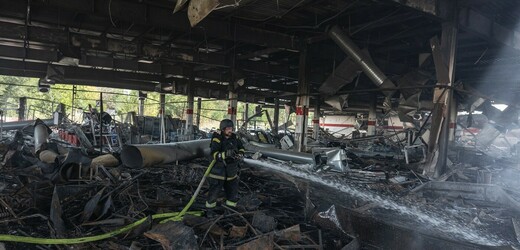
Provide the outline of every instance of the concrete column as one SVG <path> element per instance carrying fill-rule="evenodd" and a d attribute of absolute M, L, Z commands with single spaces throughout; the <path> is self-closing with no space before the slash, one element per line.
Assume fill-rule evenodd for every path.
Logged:
<path fill-rule="evenodd" d="M 428 154 L 423 173 L 430 177 L 436 178 L 442 175 L 446 169 L 450 132 L 450 111 L 452 110 L 453 90 L 450 88 L 436 88 L 434 91 L 434 106 L 431 119 L 432 123 L 430 131 L 430 138 L 428 144 Z M 457 39 L 457 32 L 456 21 L 449 21 L 442 24 L 442 32 L 441 43 L 435 36 L 430 42 L 437 76 L 438 84 L 445 85 L 449 87 L 453 86 L 455 71 Z M 456 20 L 454 15 L 452 20 Z"/>
<path fill-rule="evenodd" d="M 237 127 L 237 123 L 236 125 L 237 119 L 236 121 L 237 107 L 237 98 L 238 96 L 236 92 L 230 90 L 229 95 L 228 116 L 228 118 L 232 121 L 235 126 L 236 129 Z"/>
<path fill-rule="evenodd" d="M 161 143 L 165 143 L 166 142 L 166 138 L 165 119 L 165 98 L 166 98 L 165 94 L 161 93 L 160 96 L 160 107 L 159 111 L 160 119 L 160 141 Z"/>
<path fill-rule="evenodd" d="M 274 105 L 274 110 L 273 127 L 273 133 L 274 135 L 278 135 L 279 119 L 279 112 L 280 108 L 279 107 L 280 103 L 278 98 L 275 98 Z"/>
<path fill-rule="evenodd" d="M 139 90 L 139 95 L 138 100 L 139 98 L 138 115 L 140 116 L 144 116 L 144 106 L 145 100 L 147 96 L 148 95 L 144 93 L 140 91 Z"/>
<path fill-rule="evenodd" d="M 200 130 L 200 122 L 202 101 L 201 98 L 198 98 L 197 101 L 197 108 L 196 121 L 196 125 Z"/>
<path fill-rule="evenodd" d="M 26 97 L 23 97 L 19 98 L 19 103 L 18 116 L 18 120 L 21 121 L 25 120 L 26 117 L 25 116 L 27 103 L 27 99 Z"/>
<path fill-rule="evenodd" d="M 307 48 L 305 47 L 300 50 L 299 69 L 299 76 L 298 91 L 298 95 L 296 103 L 296 126 L 294 139 L 295 141 L 294 150 L 298 152 L 306 151 L 307 139 L 307 127 L 309 100 L 309 87 L 308 76 L 307 53 Z"/>
<path fill-rule="evenodd" d="M 371 100 L 370 107 L 369 106 L 368 123 L 367 134 L 368 136 L 372 136 L 376 135 L 376 119 L 377 113 L 376 115 L 377 101 L 377 97 L 374 95 Z"/>
<path fill-rule="evenodd" d="M 103 127 L 102 116 L 104 111 L 103 98 L 103 94 L 104 93 L 100 92 L 99 103 L 99 114 L 98 121 L 100 126 L 99 137 L 99 144 L 100 152 L 103 152 L 103 139 L 104 141 L 103 134 Z M 93 135 L 95 134 L 93 130 Z M 108 141 L 107 142 L 108 144 Z"/>
<path fill-rule="evenodd" d="M 247 131 L 248 124 L 246 122 L 249 118 L 249 103 L 245 103 L 244 112 L 243 118 L 244 120 L 245 128 Z"/>
<path fill-rule="evenodd" d="M 457 112 L 458 112 L 457 108 L 458 104 L 454 96 L 452 96 L 450 103 L 450 108 L 449 131 L 449 142 L 454 142 L 455 140 L 455 136 L 457 124 Z"/>
<path fill-rule="evenodd" d="M 445 101 L 444 111 L 443 113 L 444 119 L 442 123 L 442 128 L 441 135 L 439 139 L 439 156 L 434 175 L 432 176 L 436 177 L 441 176 L 446 170 L 447 158 L 447 154 L 449 145 L 450 129 L 451 117 L 450 113 L 454 105 L 453 100 L 454 98 L 453 89 L 448 89 Z M 457 37 L 457 33 L 458 31 L 453 21 L 443 25 L 443 35 L 445 33 L 449 34 L 449 39 L 442 39 L 447 42 L 446 48 L 449 50 L 445 57 L 447 62 L 448 68 L 448 77 L 449 81 L 447 85 L 451 87 L 454 82 L 455 72 Z"/>
<path fill-rule="evenodd" d="M 188 88 L 187 104 L 186 115 L 186 125 L 185 132 L 187 136 L 188 134 L 188 140 L 190 140 L 192 139 L 193 131 L 193 120 L 194 100 L 194 94 L 192 90 L 192 88 Z"/>
<path fill-rule="evenodd" d="M 313 125 L 313 136 L 314 140 L 318 140 L 319 138 L 320 127 L 319 123 L 320 119 L 320 101 L 321 101 L 319 97 L 317 97 L 316 100 L 316 102 L 314 110 L 314 116 L 312 121 Z"/>
<path fill-rule="evenodd" d="M 296 119 L 295 142 L 295 151 L 299 152 L 303 152 L 306 150 L 307 140 L 308 112 L 309 100 L 309 96 L 304 96 L 298 97 L 296 109 Z"/>
<path fill-rule="evenodd" d="M 191 140 L 193 136 L 193 120 L 194 98 L 194 89 L 195 77 L 194 73 L 193 68 L 186 68 L 186 72 L 188 73 L 189 77 L 189 83 L 186 90 L 187 94 L 187 103 L 186 116 L 185 137 L 186 140 Z"/>
<path fill-rule="evenodd" d="M 77 91 L 76 85 L 73 85 L 72 94 L 71 111 L 71 120 L 74 121 L 75 121 L 75 115 L 76 111 L 75 109 L 75 105 L 76 89 Z"/>

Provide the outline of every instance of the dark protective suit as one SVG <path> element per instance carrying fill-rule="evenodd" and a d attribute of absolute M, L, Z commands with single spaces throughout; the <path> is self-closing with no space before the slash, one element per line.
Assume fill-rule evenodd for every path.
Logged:
<path fill-rule="evenodd" d="M 240 154 L 244 154 L 245 150 L 241 141 L 233 134 L 228 138 L 218 133 L 214 133 L 210 144 L 212 160 L 209 166 L 213 166 L 209 175 L 209 190 L 207 202 L 207 207 L 213 207 L 216 203 L 219 192 L 224 188 L 226 195 L 226 205 L 235 206 L 238 199 L 238 176 L 239 160 L 237 159 Z"/>

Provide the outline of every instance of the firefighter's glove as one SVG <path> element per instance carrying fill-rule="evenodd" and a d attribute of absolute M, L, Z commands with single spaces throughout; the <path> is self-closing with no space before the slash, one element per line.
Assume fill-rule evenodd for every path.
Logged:
<path fill-rule="evenodd" d="M 225 158 L 227 159 L 236 158 L 238 154 L 239 153 L 235 150 L 226 150 L 225 154 Z"/>
<path fill-rule="evenodd" d="M 237 160 L 241 162 L 244 160 L 244 154 L 239 152 L 236 157 Z"/>

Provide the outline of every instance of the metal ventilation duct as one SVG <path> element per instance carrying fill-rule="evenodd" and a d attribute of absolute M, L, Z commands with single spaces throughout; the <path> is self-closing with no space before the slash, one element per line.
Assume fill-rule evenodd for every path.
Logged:
<path fill-rule="evenodd" d="M 395 88 L 395 84 L 390 80 L 386 76 L 372 61 L 369 57 L 365 55 L 349 37 L 336 25 L 331 28 L 328 32 L 329 35 L 336 44 L 356 63 L 361 67 L 363 71 L 378 87 L 383 88 Z M 393 94 L 393 91 L 384 91 L 385 95 L 389 96 Z"/>

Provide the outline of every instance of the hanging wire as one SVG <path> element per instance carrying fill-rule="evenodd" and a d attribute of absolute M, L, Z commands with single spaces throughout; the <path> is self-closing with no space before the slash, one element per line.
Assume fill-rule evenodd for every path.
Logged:
<path fill-rule="evenodd" d="M 112 0 L 110 0 L 108 5 L 109 17 L 111 22 L 114 28 L 115 26 L 116 28 L 116 25 L 113 20 L 112 17 L 111 8 Z"/>
<path fill-rule="evenodd" d="M 239 6 L 242 1 L 243 0 L 235 0 L 234 3 L 235 4 L 230 4 L 218 7 L 213 10 L 218 10 L 230 7 L 239 7 Z"/>

